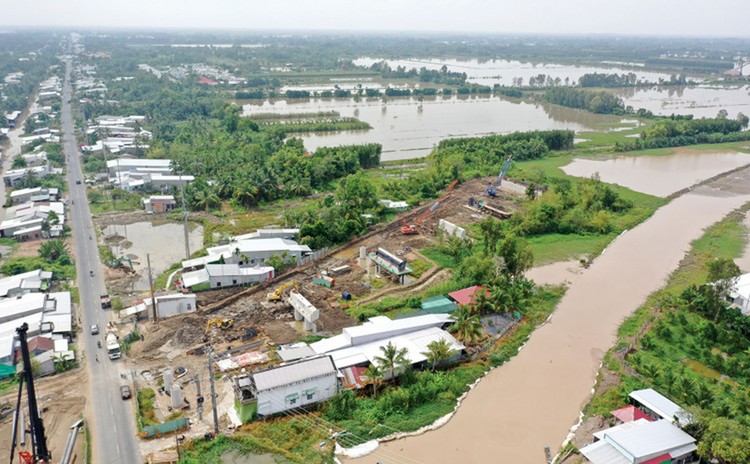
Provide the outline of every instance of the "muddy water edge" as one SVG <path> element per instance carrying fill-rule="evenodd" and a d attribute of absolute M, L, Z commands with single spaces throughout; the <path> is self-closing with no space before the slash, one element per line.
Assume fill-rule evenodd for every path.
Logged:
<path fill-rule="evenodd" d="M 578 418 L 581 410 L 588 400 L 604 353 L 614 343 L 618 326 L 654 291 L 661 287 L 689 248 L 691 242 L 699 237 L 704 229 L 750 200 L 750 167 L 698 188 L 660 208 L 651 218 L 620 237 L 570 287 L 558 306 L 550 322 L 536 330 L 520 353 L 504 365 L 492 371 L 467 397 L 453 418 L 442 428 L 422 435 L 382 444 L 384 450 L 350 462 L 377 463 L 385 453 L 398 455 L 404 462 L 441 463 L 480 463 L 499 462 L 536 464 L 544 461 L 544 446 L 557 450 Z"/>

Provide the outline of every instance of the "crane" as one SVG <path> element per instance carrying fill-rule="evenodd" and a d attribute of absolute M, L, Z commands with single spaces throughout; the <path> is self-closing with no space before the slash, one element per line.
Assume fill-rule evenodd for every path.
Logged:
<path fill-rule="evenodd" d="M 448 196 L 458 183 L 457 179 L 450 183 L 449 185 L 441 196 L 431 207 L 426 209 L 420 214 L 412 225 L 402 224 L 401 229 L 402 234 L 409 235 L 418 233 L 417 228 L 421 226 L 428 216 L 433 213 Z"/>
<path fill-rule="evenodd" d="M 23 451 L 19 452 L 19 457 L 27 463 L 31 462 L 39 464 L 49 463 L 51 459 L 51 455 L 47 447 L 45 432 L 43 422 L 39 414 L 35 392 L 33 374 L 31 367 L 31 360 L 26 335 L 29 328 L 26 322 L 22 326 L 15 329 L 20 341 L 23 364 L 23 375 L 19 383 L 19 389 L 14 423 L 18 424 L 21 399 L 24 381 L 26 385 L 28 399 L 29 413 L 29 417 L 32 440 L 32 453 L 30 457 L 28 451 Z M 16 442 L 17 426 L 13 431 L 10 454 L 10 462 L 12 463 Z"/>
<path fill-rule="evenodd" d="M 505 163 L 501 172 L 495 182 L 489 184 L 485 192 L 491 197 L 495 197 L 497 193 L 497 189 L 502 183 L 502 181 L 508 170 L 512 161 L 512 155 L 507 158 Z"/>

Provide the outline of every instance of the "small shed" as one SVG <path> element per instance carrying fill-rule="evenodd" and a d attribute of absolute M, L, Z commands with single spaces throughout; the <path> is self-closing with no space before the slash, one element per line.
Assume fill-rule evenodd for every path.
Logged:
<path fill-rule="evenodd" d="M 440 313 L 443 314 L 451 313 L 459 307 L 455 303 L 445 296 L 438 296 L 432 297 L 422 301 L 420 306 L 423 313 L 436 314 Z"/>
<path fill-rule="evenodd" d="M 460 306 L 464 306 L 473 303 L 473 296 L 477 290 L 484 289 L 486 296 L 489 296 L 490 291 L 485 289 L 481 286 L 473 286 L 467 288 L 449 293 L 449 297 L 453 300 Z"/>

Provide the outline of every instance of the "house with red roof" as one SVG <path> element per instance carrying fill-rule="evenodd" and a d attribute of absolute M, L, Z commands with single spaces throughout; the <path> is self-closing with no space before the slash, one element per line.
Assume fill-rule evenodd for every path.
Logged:
<path fill-rule="evenodd" d="M 217 82 L 211 79 L 204 76 L 201 76 L 198 81 L 199 84 L 207 85 L 211 85 L 211 86 L 219 84 Z"/>
<path fill-rule="evenodd" d="M 473 286 L 467 288 L 449 293 L 448 296 L 453 300 L 460 306 L 464 306 L 473 303 L 473 298 L 475 293 L 479 290 L 485 290 L 485 296 L 489 296 L 490 291 L 481 286 Z"/>

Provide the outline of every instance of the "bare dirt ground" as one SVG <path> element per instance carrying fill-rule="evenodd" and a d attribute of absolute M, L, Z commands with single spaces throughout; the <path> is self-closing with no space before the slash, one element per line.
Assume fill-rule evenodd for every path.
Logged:
<path fill-rule="evenodd" d="M 82 418 L 85 405 L 86 382 L 87 378 L 82 367 L 66 373 L 39 379 L 35 381 L 38 404 L 41 411 L 47 438 L 47 444 L 52 454 L 53 458 L 58 459 L 62 457 L 70 431 L 70 426 Z M 0 421 L 0 460 L 5 461 L 9 455 L 12 432 L 12 413 Z M 82 430 L 76 438 L 75 453 L 78 459 L 74 462 L 83 462 L 84 436 Z M 7 406 L 12 409 L 15 405 L 17 390 L 13 392 L 0 397 L 0 410 Z M 25 392 L 21 407 L 28 411 Z M 30 444 L 30 439 L 27 434 L 26 446 L 20 448 L 29 450 Z"/>

